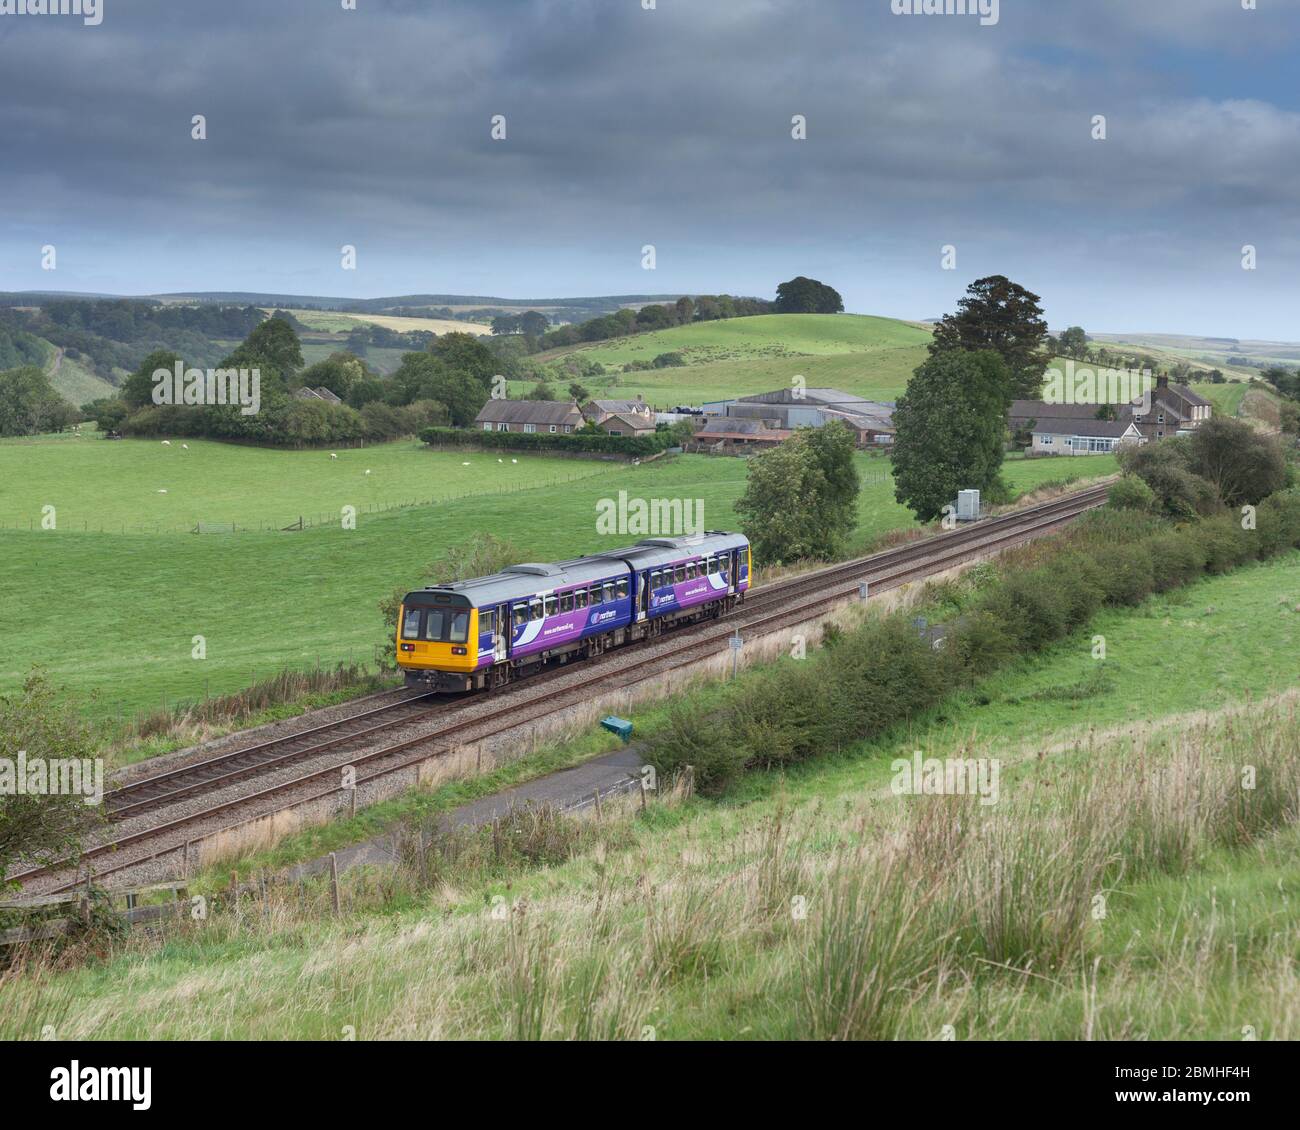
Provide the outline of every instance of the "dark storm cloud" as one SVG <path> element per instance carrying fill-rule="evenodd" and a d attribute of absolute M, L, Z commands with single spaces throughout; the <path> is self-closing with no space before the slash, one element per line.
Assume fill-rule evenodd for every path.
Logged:
<path fill-rule="evenodd" d="M 277 289 L 340 294 L 452 291 L 528 294 L 724 289 L 764 294 L 789 273 L 831 274 L 855 308 L 918 317 L 942 312 L 969 278 L 995 269 L 1022 275 L 1067 316 L 1115 324 L 1142 299 L 1147 328 L 1194 329 L 1188 322 L 1236 304 L 1229 320 L 1203 329 L 1280 334 L 1281 281 L 1300 261 L 1293 239 L 1300 114 L 1272 85 L 1295 46 L 1296 16 L 1240 11 L 1236 0 L 1001 2 L 997 27 L 966 17 L 892 17 L 888 0 L 661 0 L 648 12 L 639 0 L 359 1 L 355 12 L 332 0 L 206 3 L 106 0 L 103 26 L 87 29 L 64 17 L 0 17 L 5 96 L 0 102 L 0 188 L 9 204 L 0 241 L 0 286 L 147 292 L 168 289 Z M 1243 242 L 1259 244 L 1265 270 L 1245 281 L 1236 265 Z M 36 248 L 48 241 L 60 246 L 59 284 L 37 269 Z M 939 248 L 959 247 L 959 279 L 938 273 Z M 642 243 L 658 247 L 661 268 L 652 276 L 638 268 Z M 362 271 L 338 270 L 341 244 L 358 246 Z M 1109 141 L 1090 140 L 1092 114 L 1108 115 Z M 809 141 L 790 140 L 791 115 L 807 115 Z M 190 141 L 192 115 L 207 116 L 209 141 Z M 506 115 L 508 140 L 489 139 L 493 114 Z"/>

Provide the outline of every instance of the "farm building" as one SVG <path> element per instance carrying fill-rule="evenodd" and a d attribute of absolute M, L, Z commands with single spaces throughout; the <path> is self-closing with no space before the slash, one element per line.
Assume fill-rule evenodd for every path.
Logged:
<path fill-rule="evenodd" d="M 586 420 L 601 424 L 610 416 L 619 415 L 626 417 L 644 417 L 652 430 L 655 422 L 655 412 L 639 394 L 635 399 L 607 400 L 593 400 L 582 406 L 582 413 Z"/>
<path fill-rule="evenodd" d="M 475 429 L 489 431 L 562 434 L 574 432 L 583 426 L 585 420 L 575 401 L 546 401 L 490 399 L 479 412 L 475 421 Z"/>
<path fill-rule="evenodd" d="M 894 406 L 888 403 L 874 402 L 833 388 L 788 388 L 704 405 L 706 417 L 724 417 L 730 420 L 754 420 L 763 422 L 770 429 L 789 431 L 799 427 L 820 427 L 833 420 L 843 422 L 854 431 L 858 445 L 862 447 L 883 446 L 893 443 L 895 431 L 892 420 Z"/>
<path fill-rule="evenodd" d="M 618 436 L 639 436 L 653 433 L 656 429 L 655 415 L 638 412 L 612 412 L 602 416 L 596 426 L 609 435 Z"/>
<path fill-rule="evenodd" d="M 689 445 L 690 450 L 718 454 L 746 454 L 773 448 L 790 437 L 792 430 L 770 427 L 765 420 L 727 417 L 711 417 L 695 435 Z"/>
<path fill-rule="evenodd" d="M 294 397 L 301 400 L 313 400 L 322 401 L 333 404 L 339 404 L 343 401 L 327 387 L 312 388 L 304 386 L 294 392 Z"/>

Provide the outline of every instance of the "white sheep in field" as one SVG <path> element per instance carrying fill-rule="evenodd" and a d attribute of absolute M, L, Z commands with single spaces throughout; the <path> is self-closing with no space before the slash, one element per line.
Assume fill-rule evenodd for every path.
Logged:
<path fill-rule="evenodd" d="M 158 490 L 157 493 L 162 494 L 166 494 L 168 493 L 167 489 L 163 488 Z"/>
<path fill-rule="evenodd" d="M 518 462 L 517 458 L 512 458 L 512 461 L 511 459 L 512 464 L 517 464 Z"/>
<path fill-rule="evenodd" d="M 463 461 L 465 462 L 462 462 L 462 466 L 468 466 L 471 464 L 467 461 Z"/>
<path fill-rule="evenodd" d="M 331 453 L 330 456 L 331 459 L 336 460 L 338 459 L 338 455 L 335 453 Z"/>
<path fill-rule="evenodd" d="M 366 469 L 364 473 L 365 475 L 369 475 L 372 473 L 370 469 Z"/>
<path fill-rule="evenodd" d="M 188 450 L 188 444 L 186 443 L 182 443 L 182 445 L 181 445 L 184 450 Z"/>
<path fill-rule="evenodd" d="M 169 446 L 171 445 L 170 441 L 164 440 L 165 441 L 161 441 L 163 446 Z"/>

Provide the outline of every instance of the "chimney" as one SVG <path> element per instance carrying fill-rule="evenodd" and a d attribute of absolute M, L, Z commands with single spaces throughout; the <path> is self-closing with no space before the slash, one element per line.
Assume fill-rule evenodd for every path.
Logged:
<path fill-rule="evenodd" d="M 1156 388 L 1163 388 L 1167 389 L 1169 386 L 1169 379 L 1167 375 L 1158 375 L 1156 381 Z"/>

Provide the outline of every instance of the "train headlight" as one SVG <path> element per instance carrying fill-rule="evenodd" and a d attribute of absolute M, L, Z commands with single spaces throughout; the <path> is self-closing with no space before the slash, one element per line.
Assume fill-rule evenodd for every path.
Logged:
<path fill-rule="evenodd" d="M 453 655 L 467 655 L 467 648 L 460 646 L 453 646 L 451 650 Z"/>
<path fill-rule="evenodd" d="M 403 643 L 400 645 L 400 649 L 405 652 L 413 652 L 415 649 L 415 645 L 408 643 Z"/>

